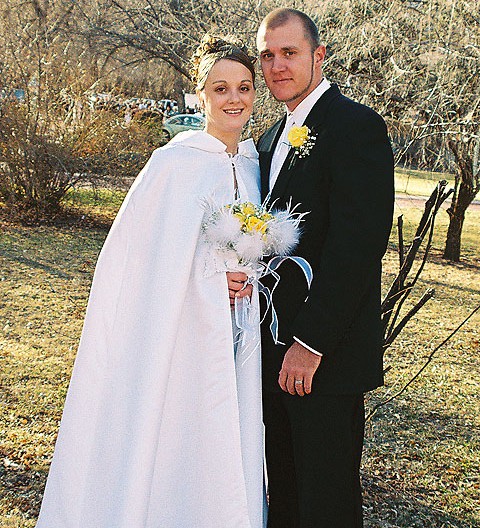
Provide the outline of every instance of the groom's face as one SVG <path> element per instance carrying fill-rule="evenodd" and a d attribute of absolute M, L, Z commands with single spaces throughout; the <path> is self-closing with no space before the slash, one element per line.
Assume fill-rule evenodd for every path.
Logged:
<path fill-rule="evenodd" d="M 322 65 L 325 54 L 325 46 L 320 46 L 313 51 L 311 42 L 306 36 L 304 27 L 300 19 L 296 17 L 292 17 L 285 23 L 278 27 L 266 29 L 261 26 L 257 35 L 257 45 L 260 55 L 260 61 L 266 83 L 273 96 L 279 101 L 285 102 L 290 112 L 310 93 L 317 87 L 322 78 Z"/>

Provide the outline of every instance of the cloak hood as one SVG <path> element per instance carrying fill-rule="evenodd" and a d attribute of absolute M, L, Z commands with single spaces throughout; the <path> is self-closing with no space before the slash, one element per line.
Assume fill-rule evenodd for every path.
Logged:
<path fill-rule="evenodd" d="M 208 152 L 221 153 L 226 152 L 227 146 L 220 140 L 204 131 L 190 130 L 178 134 L 165 146 L 174 146 L 179 145 Z M 254 160 L 258 160 L 258 154 L 253 139 L 250 138 L 246 140 L 239 142 L 238 149 L 238 155 Z"/>

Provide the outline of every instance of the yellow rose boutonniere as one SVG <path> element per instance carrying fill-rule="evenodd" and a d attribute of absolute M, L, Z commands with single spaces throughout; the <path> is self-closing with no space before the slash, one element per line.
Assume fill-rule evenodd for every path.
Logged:
<path fill-rule="evenodd" d="M 300 158 L 303 158 L 309 155 L 316 142 L 316 136 L 306 125 L 299 127 L 294 125 L 290 130 L 288 134 L 288 140 L 290 144 L 295 150 L 294 155 Z"/>
<path fill-rule="evenodd" d="M 288 139 L 290 143 L 293 147 L 301 147 L 305 142 L 308 139 L 309 131 L 308 127 L 304 126 L 301 127 L 293 126 L 290 130 L 288 134 Z"/>

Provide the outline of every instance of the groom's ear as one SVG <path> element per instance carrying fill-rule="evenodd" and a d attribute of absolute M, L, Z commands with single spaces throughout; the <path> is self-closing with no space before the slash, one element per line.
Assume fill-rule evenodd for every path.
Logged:
<path fill-rule="evenodd" d="M 324 61 L 326 53 L 326 46 L 324 45 L 320 45 L 315 49 L 314 54 L 314 60 L 315 66 L 320 67 L 321 67 Z"/>

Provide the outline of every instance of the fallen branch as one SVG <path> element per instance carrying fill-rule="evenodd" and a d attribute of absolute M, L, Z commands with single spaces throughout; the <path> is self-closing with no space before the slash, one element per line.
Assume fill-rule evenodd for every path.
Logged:
<path fill-rule="evenodd" d="M 417 372 L 399 391 L 390 397 L 376 405 L 367 416 L 366 420 L 371 419 L 378 409 L 386 405 L 405 392 L 410 385 L 418 378 L 427 367 L 433 359 L 434 355 L 471 319 L 480 309 L 480 305 L 478 305 L 447 337 L 430 353 L 422 367 Z"/>

